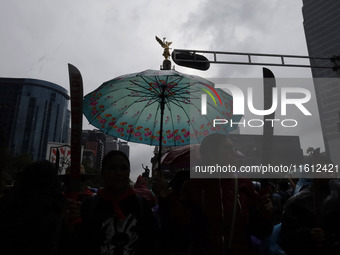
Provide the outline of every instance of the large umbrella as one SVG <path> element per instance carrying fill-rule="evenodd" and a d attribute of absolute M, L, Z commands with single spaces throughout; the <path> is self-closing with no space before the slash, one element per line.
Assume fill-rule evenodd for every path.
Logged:
<path fill-rule="evenodd" d="M 162 168 L 172 170 L 186 169 L 190 169 L 191 165 L 198 165 L 203 162 L 201 162 L 200 148 L 200 144 L 192 144 L 183 146 L 176 147 L 172 147 L 168 152 L 164 154 L 162 158 L 161 163 Z M 245 157 L 245 155 L 241 152 L 237 150 L 235 152 L 236 159 L 239 160 Z"/>
<path fill-rule="evenodd" d="M 98 88 L 84 97 L 83 112 L 91 124 L 108 134 L 128 141 L 152 145 L 159 145 L 161 153 L 161 146 L 177 146 L 200 143 L 203 138 L 212 132 L 228 133 L 237 127 L 236 126 L 222 125 L 213 126 L 213 119 L 225 119 L 229 121 L 238 122 L 242 116 L 232 116 L 232 96 L 220 89 L 214 89 L 213 83 L 198 76 L 184 74 L 173 70 L 148 70 L 141 72 L 120 76 L 104 83 Z M 207 107 L 207 114 L 201 114 L 202 94 L 208 94 Z"/>
<path fill-rule="evenodd" d="M 161 167 L 167 169 L 172 170 L 185 169 L 189 169 L 191 163 L 197 163 L 197 165 L 200 161 L 200 154 L 199 150 L 200 146 L 199 144 L 191 144 L 193 145 L 188 145 L 175 147 L 171 148 L 168 152 L 163 155 L 161 162 Z"/>

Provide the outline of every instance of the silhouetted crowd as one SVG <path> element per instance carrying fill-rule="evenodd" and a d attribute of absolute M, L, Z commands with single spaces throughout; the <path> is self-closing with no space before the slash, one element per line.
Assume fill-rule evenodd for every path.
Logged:
<path fill-rule="evenodd" d="M 193 255 L 213 254 L 226 255 L 265 255 L 340 254 L 340 183 L 338 179 L 326 177 L 318 179 L 282 179 L 254 180 L 232 176 L 225 178 L 201 178 L 191 179 L 188 170 L 177 171 L 169 183 L 160 172 L 155 172 L 150 179 L 148 168 L 144 168 L 145 172 L 138 177 L 133 186 L 130 182 L 130 161 L 124 153 L 119 151 L 111 151 L 103 158 L 101 174 L 104 186 L 97 190 L 86 186 L 86 178 L 79 178 L 78 191 L 65 188 L 73 182 L 71 175 L 60 178 L 54 165 L 47 161 L 34 162 L 17 175 L 13 188 L 0 196 L 0 250 L 2 255 L 9 254 L 107 254 L 124 255 L 128 254 Z M 202 162 L 207 165 L 215 164 L 226 165 L 235 161 L 237 153 L 232 143 L 226 135 L 213 134 L 206 137 L 200 145 L 200 153 Z"/>

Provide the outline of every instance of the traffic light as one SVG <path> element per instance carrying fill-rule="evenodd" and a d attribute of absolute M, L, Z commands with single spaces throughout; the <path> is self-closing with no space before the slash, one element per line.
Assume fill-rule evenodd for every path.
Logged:
<path fill-rule="evenodd" d="M 209 69 L 210 65 L 210 64 L 209 60 L 205 57 L 201 55 L 197 54 L 193 52 L 187 51 L 173 50 L 172 55 L 172 60 L 178 65 L 186 67 L 200 70 L 205 71 Z"/>

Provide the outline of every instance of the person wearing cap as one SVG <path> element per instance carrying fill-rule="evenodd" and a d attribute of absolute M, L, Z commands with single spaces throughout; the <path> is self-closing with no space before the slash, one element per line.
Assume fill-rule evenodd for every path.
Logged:
<path fill-rule="evenodd" d="M 272 205 L 268 195 L 261 197 L 256 193 L 252 182 L 248 179 L 238 179 L 234 174 L 230 174 L 224 178 L 207 178 L 189 179 L 184 184 L 179 199 L 176 199 L 176 195 L 170 190 L 165 189 L 161 181 L 155 181 L 155 185 L 154 189 L 158 197 L 159 205 L 162 212 L 162 223 L 164 232 L 171 231 L 175 228 L 179 238 L 187 238 L 188 243 L 187 248 L 188 254 L 202 255 L 207 254 L 212 255 L 217 254 L 221 255 L 238 254 L 246 255 L 255 254 L 251 241 L 252 235 L 262 238 L 269 236 L 272 230 L 271 213 L 272 209 Z M 215 133 L 208 136 L 202 141 L 200 148 L 200 152 L 202 163 L 207 166 L 216 164 L 223 165 L 233 164 L 237 157 L 238 153 L 227 135 Z M 172 244 L 176 243 L 176 235 L 173 239 Z M 189 241 L 187 237 L 191 237 Z"/>

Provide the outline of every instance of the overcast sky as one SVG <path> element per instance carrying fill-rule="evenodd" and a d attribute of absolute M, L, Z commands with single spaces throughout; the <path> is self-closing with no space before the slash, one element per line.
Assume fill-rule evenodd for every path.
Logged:
<path fill-rule="evenodd" d="M 82 73 L 85 95 L 106 81 L 123 74 L 137 72 L 149 69 L 158 69 L 163 60 L 163 50 L 155 39 L 155 35 L 161 38 L 165 37 L 172 42 L 171 48 L 187 49 L 303 55 L 308 55 L 303 28 L 302 1 L 298 0 L 184 0 L 140 0 L 136 1 L 88 0 L 0 0 L 0 32 L 1 36 L 0 59 L 0 77 L 8 77 L 41 79 L 55 83 L 69 90 L 67 63 L 75 65 Z M 249 78 L 262 78 L 262 66 L 211 65 L 208 71 L 197 71 L 179 66 L 175 67 L 177 71 L 199 75 L 209 79 L 218 77 Z M 131 147 L 132 179 L 142 172 L 141 164 L 151 166 L 150 159 L 152 155 L 153 147 L 129 143 Z M 310 69 L 270 67 L 276 77 L 287 78 L 311 78 Z M 303 147 L 323 147 L 319 124 L 314 131 L 310 125 L 301 140 Z M 84 120 L 84 128 L 93 129 L 86 120 Z"/>

